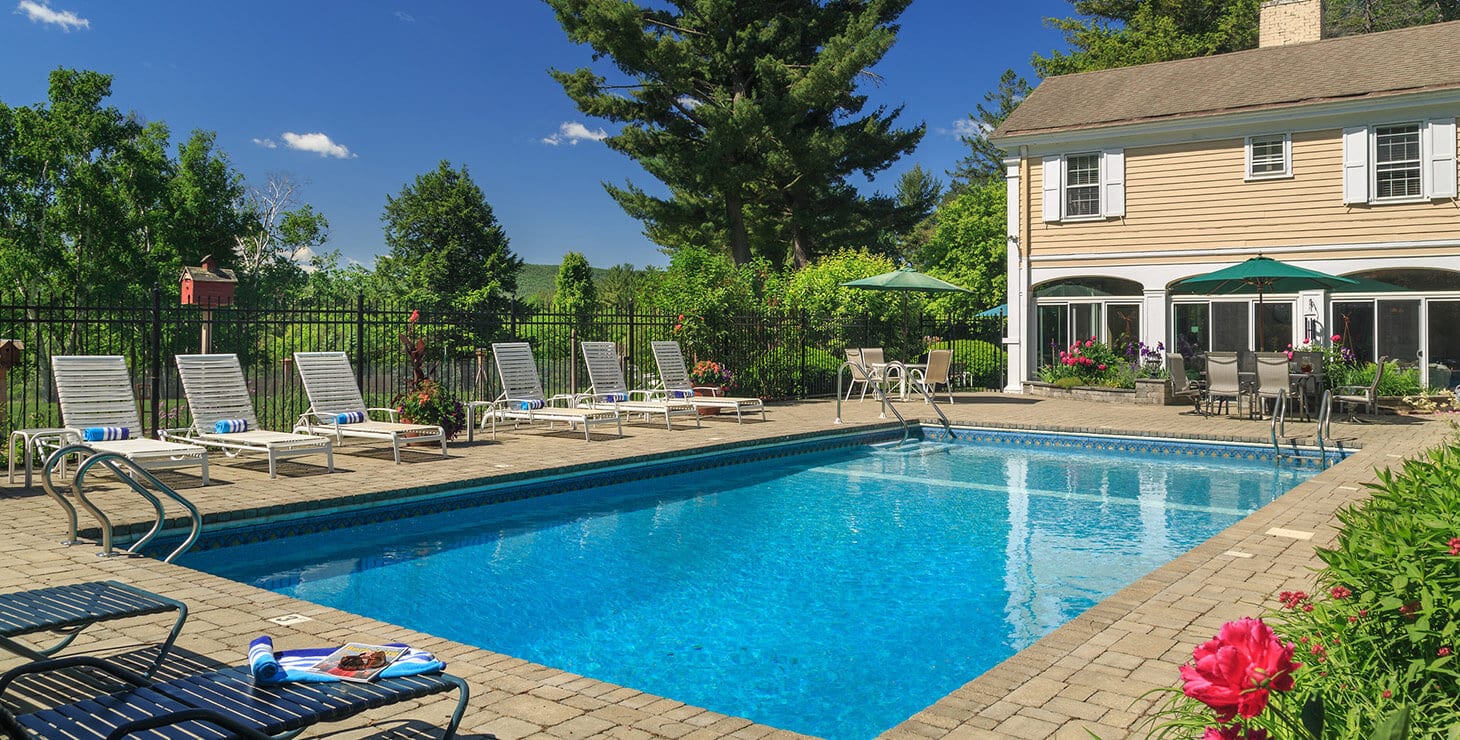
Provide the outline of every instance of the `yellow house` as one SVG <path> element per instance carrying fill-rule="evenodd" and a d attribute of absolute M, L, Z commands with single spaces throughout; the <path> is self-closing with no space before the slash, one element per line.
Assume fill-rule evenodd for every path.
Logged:
<path fill-rule="evenodd" d="M 1460 203 L 1457 199 L 1457 117 L 1460 97 L 1460 22 L 1321 40 L 1321 0 L 1270 0 L 1262 5 L 1261 47 L 1244 52 L 1046 78 L 991 136 L 1008 154 L 1008 389 L 1016 392 L 1074 338 L 1164 345 L 1171 351 L 1279 349 L 1308 340 L 1326 344 L 1335 333 L 1369 362 L 1383 355 L 1425 368 L 1424 380 L 1453 387 L 1460 379 Z M 1308 291 L 1273 295 L 1206 295 L 1172 290 L 1178 281 L 1260 255 L 1324 272 L 1373 280 L 1347 292 Z"/>

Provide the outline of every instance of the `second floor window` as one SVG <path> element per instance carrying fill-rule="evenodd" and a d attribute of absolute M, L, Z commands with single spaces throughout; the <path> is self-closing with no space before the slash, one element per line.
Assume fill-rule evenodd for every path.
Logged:
<path fill-rule="evenodd" d="M 1421 127 L 1417 122 L 1397 125 L 1379 126 L 1374 127 L 1374 183 L 1376 199 L 1396 199 L 1421 197 L 1422 193 Z"/>
<path fill-rule="evenodd" d="M 1068 217 L 1097 216 L 1101 214 L 1100 201 L 1100 155 L 1096 153 L 1067 156 L 1065 162 L 1066 166 L 1065 179 L 1065 204 L 1064 215 Z"/>
<path fill-rule="evenodd" d="M 1290 176 L 1290 140 L 1287 134 L 1270 135 L 1249 137 L 1247 141 L 1247 179 L 1257 179 L 1283 178 Z"/>

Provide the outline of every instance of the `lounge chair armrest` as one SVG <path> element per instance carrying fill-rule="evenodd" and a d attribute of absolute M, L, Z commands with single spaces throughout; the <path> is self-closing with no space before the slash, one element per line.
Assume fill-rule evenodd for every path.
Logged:
<path fill-rule="evenodd" d="M 1334 389 L 1334 395 L 1366 395 L 1369 391 L 1370 387 L 1366 385 L 1352 385 L 1348 386 L 1339 386 Z"/>
<path fill-rule="evenodd" d="M 394 408 L 371 407 L 366 409 L 367 416 L 369 416 L 371 412 L 381 412 L 387 414 L 388 420 L 393 422 L 398 421 L 398 413 Z"/>
<path fill-rule="evenodd" d="M 704 390 L 705 391 L 711 391 L 713 395 L 717 395 L 720 390 L 720 386 L 693 386 L 693 390 L 696 391 Z"/>
<path fill-rule="evenodd" d="M 0 695 L 2 695 L 16 679 L 24 675 L 37 674 L 79 666 L 86 666 L 103 672 L 113 677 L 138 687 L 150 685 L 146 678 L 134 672 L 93 656 L 70 656 L 62 658 L 35 661 L 21 665 L 8 671 L 0 676 Z"/>
<path fill-rule="evenodd" d="M 175 441 L 185 443 L 190 443 L 194 441 L 191 436 L 194 430 L 190 427 L 166 429 L 159 429 L 158 432 L 159 439 L 166 441 Z"/>
<path fill-rule="evenodd" d="M 578 399 L 582 394 L 554 394 L 546 399 L 546 405 L 551 406 L 555 405 L 560 401 L 565 405 L 572 405 L 576 404 Z"/>

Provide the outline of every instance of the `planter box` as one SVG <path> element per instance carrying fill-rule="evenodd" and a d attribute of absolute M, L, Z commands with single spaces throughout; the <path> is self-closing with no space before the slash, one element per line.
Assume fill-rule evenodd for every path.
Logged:
<path fill-rule="evenodd" d="M 1080 386 L 1072 388 L 1064 388 L 1050 384 L 1034 381 L 1025 382 L 1024 387 L 1026 394 L 1048 398 L 1060 398 L 1085 401 L 1146 405 L 1172 405 L 1176 403 L 1172 398 L 1170 381 L 1166 379 L 1137 379 L 1135 389 Z"/>

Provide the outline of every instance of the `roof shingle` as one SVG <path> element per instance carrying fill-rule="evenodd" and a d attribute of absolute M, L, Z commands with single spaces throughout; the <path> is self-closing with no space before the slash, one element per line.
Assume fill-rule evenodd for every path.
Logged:
<path fill-rule="evenodd" d="M 1052 77 L 1043 81 L 991 135 L 994 140 L 1006 137 L 1307 104 L 1326 101 L 1460 88 L 1460 20 L 1390 31 L 1151 64 Z"/>

